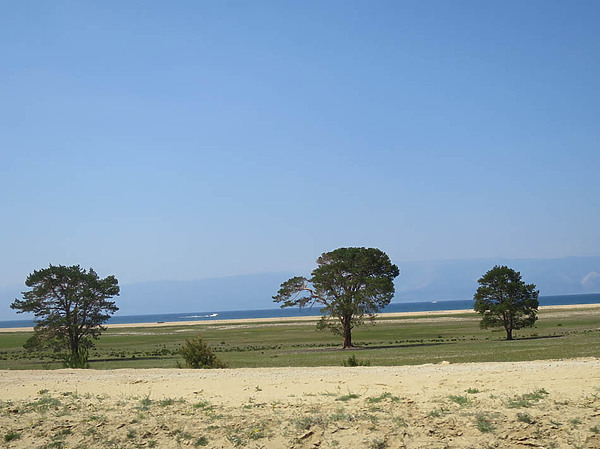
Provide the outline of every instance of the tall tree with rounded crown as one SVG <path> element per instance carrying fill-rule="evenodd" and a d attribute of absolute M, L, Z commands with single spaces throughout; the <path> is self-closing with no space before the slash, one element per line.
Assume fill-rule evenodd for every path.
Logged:
<path fill-rule="evenodd" d="M 85 270 L 78 265 L 72 266 L 56 266 L 50 265 L 47 269 L 36 270 L 27 277 L 25 284 L 33 290 L 22 293 L 23 299 L 16 299 L 10 306 L 19 313 L 30 312 L 35 315 L 34 335 L 26 342 L 28 348 L 49 346 L 57 350 L 66 350 L 64 361 L 65 367 L 76 368 L 88 367 L 88 352 L 105 327 L 102 326 L 118 308 L 109 298 L 118 295 L 120 291 L 117 280 L 113 275 L 101 279 L 93 269 Z"/>
<path fill-rule="evenodd" d="M 513 331 L 527 327 L 532 327 L 537 319 L 538 301 L 539 292 L 534 284 L 526 284 L 522 281 L 520 273 L 506 266 L 495 266 L 486 273 L 477 281 L 480 285 L 474 296 L 474 310 L 482 315 L 480 324 L 481 328 L 502 327 L 506 330 L 506 340 L 513 340 Z"/>
<path fill-rule="evenodd" d="M 352 329 L 364 322 L 365 317 L 372 320 L 377 312 L 390 303 L 395 291 L 393 280 L 399 275 L 399 270 L 384 252 L 375 248 L 352 247 L 341 248 L 323 254 L 316 260 L 318 267 L 313 270 L 310 278 L 294 277 L 282 283 L 277 295 L 273 297 L 274 301 L 280 303 L 282 307 L 321 305 L 322 318 L 317 328 L 328 328 L 334 333 L 343 337 L 343 349 L 352 347 Z"/>

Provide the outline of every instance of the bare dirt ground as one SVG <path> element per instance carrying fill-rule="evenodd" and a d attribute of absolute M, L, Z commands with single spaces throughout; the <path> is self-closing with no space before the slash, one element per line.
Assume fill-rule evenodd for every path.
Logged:
<path fill-rule="evenodd" d="M 447 364 L 400 367 L 345 367 L 200 370 L 155 369 L 151 370 L 116 370 L 0 371 L 0 445 L 12 448 L 162 448 L 185 447 L 231 448 L 238 447 L 263 448 L 600 448 L 600 359 L 575 359 L 571 360 L 472 364 Z"/>

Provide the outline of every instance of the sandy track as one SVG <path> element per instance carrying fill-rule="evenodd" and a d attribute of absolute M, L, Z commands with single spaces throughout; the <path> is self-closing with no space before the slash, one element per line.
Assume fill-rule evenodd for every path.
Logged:
<path fill-rule="evenodd" d="M 600 448 L 600 359 L 576 359 L 575 360 L 389 367 L 364 367 L 278 368 L 211 370 L 176 370 L 172 369 L 87 371 L 70 370 L 48 371 L 0 371 L 0 430 L 6 447 L 67 447 L 137 447 L 257 447 L 280 448 L 299 447 L 389 447 L 430 448 L 513 447 Z M 8 442 L 5 435 L 19 435 Z"/>

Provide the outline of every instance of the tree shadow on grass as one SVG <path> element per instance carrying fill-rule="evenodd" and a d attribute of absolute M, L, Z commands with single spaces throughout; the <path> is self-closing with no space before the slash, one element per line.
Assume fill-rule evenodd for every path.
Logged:
<path fill-rule="evenodd" d="M 548 339 L 563 338 L 566 336 L 564 335 L 549 335 L 545 336 L 536 336 L 518 337 L 514 337 L 513 340 L 508 340 L 504 338 L 491 339 L 487 341 L 502 343 L 500 342 L 517 343 L 520 341 L 531 340 L 541 340 Z"/>
<path fill-rule="evenodd" d="M 562 338 L 565 336 L 563 335 L 550 335 L 546 336 L 533 336 L 517 338 L 513 341 L 524 340 L 536 340 L 547 339 Z"/>
<path fill-rule="evenodd" d="M 366 350 L 374 349 L 377 350 L 386 349 L 403 348 L 426 347 L 445 345 L 449 345 L 456 344 L 456 342 L 433 342 L 429 343 L 404 344 L 383 345 L 363 346 L 358 346 L 349 349 Z"/>
<path fill-rule="evenodd" d="M 317 348 L 308 348 L 301 350 L 296 350 L 292 353 L 326 352 L 348 352 L 353 351 L 376 350 L 410 348 L 425 347 L 445 345 L 456 344 L 456 342 L 433 342 L 431 343 L 403 344 L 387 345 L 359 346 L 355 346 L 348 348 L 337 347 Z"/>
<path fill-rule="evenodd" d="M 127 357 L 101 358 L 94 358 L 89 360 L 90 364 L 98 362 L 128 362 L 134 361 L 157 360 L 166 360 L 177 359 L 177 356 L 135 356 L 137 357 L 125 356 Z"/>

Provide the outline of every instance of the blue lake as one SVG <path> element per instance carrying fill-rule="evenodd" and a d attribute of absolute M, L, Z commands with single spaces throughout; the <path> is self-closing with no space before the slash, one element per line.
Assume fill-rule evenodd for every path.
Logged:
<path fill-rule="evenodd" d="M 231 319 L 294 317 L 319 315 L 319 307 L 305 308 L 300 310 L 296 308 L 228 311 L 213 310 L 198 312 L 186 312 L 144 315 L 116 315 L 110 318 L 108 324 L 150 323 L 157 322 L 216 320 L 220 319 L 233 320 Z M 381 312 L 385 313 L 431 311 L 473 309 L 473 299 L 467 300 L 439 300 L 441 301 L 391 303 Z M 540 306 L 559 305 L 591 304 L 600 303 L 600 294 L 581 294 L 577 295 L 544 296 L 539 298 Z M 30 327 L 34 325 L 32 320 L 13 320 L 9 321 L 0 321 L 0 328 Z"/>

